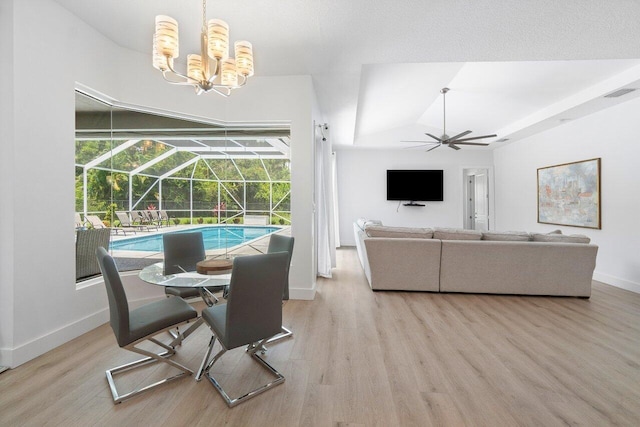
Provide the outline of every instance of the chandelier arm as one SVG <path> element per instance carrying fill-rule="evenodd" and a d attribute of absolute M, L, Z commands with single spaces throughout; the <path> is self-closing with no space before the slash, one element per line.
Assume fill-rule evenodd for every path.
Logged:
<path fill-rule="evenodd" d="M 167 67 L 169 71 L 173 74 L 178 76 L 184 79 L 191 84 L 195 84 L 199 83 L 198 81 L 193 79 L 187 75 L 181 73 L 175 70 L 171 64 L 171 62 L 167 56 Z M 166 69 L 163 73 L 163 76 L 166 72 Z"/>
<path fill-rule="evenodd" d="M 221 85 L 213 85 L 210 90 L 215 92 L 225 97 L 229 97 L 232 89 L 229 87 Z M 226 89 L 226 91 L 222 91 L 219 89 Z"/>
<path fill-rule="evenodd" d="M 169 68 L 170 69 L 162 71 L 163 78 L 170 84 L 183 85 L 197 85 L 200 83 L 192 79 L 186 75 L 176 71 L 170 65 Z M 167 76 L 176 76 L 182 79 L 182 81 L 177 81 L 170 78 Z"/>
<path fill-rule="evenodd" d="M 214 61 L 215 66 L 214 66 L 213 71 L 212 73 L 210 69 L 209 71 L 211 74 L 207 79 L 209 83 L 213 83 L 216 78 L 218 77 L 220 70 L 220 62 L 221 61 L 216 58 L 212 59 L 207 59 L 210 65 L 210 61 Z"/>
<path fill-rule="evenodd" d="M 237 89 L 242 87 L 247 83 L 248 79 L 247 77 L 243 76 L 238 76 L 243 78 L 242 82 L 240 82 L 236 85 L 232 86 L 219 84 L 212 84 L 211 86 L 216 88 L 231 89 Z"/>
<path fill-rule="evenodd" d="M 182 85 L 189 85 L 192 84 L 188 82 L 186 77 L 177 73 L 175 73 L 170 70 L 165 70 L 161 72 L 164 79 L 164 80 L 171 84 Z M 178 77 L 183 80 L 179 81 L 171 78 L 170 76 L 174 76 Z"/>
<path fill-rule="evenodd" d="M 237 77 L 242 77 L 242 81 L 240 82 L 237 83 L 239 84 L 232 86 L 228 85 L 216 84 L 212 85 L 215 87 L 227 87 L 233 89 L 238 89 L 245 85 L 246 84 L 248 79 L 244 76 L 239 76 Z"/>

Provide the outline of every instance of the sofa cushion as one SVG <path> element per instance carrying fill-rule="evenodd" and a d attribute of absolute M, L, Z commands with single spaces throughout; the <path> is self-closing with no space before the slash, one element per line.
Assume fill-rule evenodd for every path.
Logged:
<path fill-rule="evenodd" d="M 367 225 L 382 225 L 382 221 L 380 220 L 374 220 L 363 218 L 357 218 L 356 223 L 360 229 L 364 231 Z"/>
<path fill-rule="evenodd" d="M 531 241 L 531 236 L 528 232 L 516 231 L 486 231 L 482 233 L 482 240 L 499 241 Z"/>
<path fill-rule="evenodd" d="M 538 242 L 550 242 L 573 243 L 582 243 L 586 244 L 590 243 L 590 238 L 587 236 L 578 234 L 570 235 L 557 234 L 553 234 L 532 233 L 532 240 Z"/>
<path fill-rule="evenodd" d="M 482 232 L 475 230 L 471 230 L 452 228 L 435 228 L 433 238 L 443 240 L 482 240 Z"/>
<path fill-rule="evenodd" d="M 433 236 L 433 229 L 429 228 L 396 227 L 377 225 L 367 225 L 365 229 L 367 236 L 372 237 L 402 238 L 422 238 L 431 239 Z"/>

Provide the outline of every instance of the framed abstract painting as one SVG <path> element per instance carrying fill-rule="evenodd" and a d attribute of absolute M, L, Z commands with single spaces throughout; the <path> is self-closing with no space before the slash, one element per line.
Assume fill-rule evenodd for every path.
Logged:
<path fill-rule="evenodd" d="M 586 160 L 545 167 L 537 169 L 538 217 L 538 222 L 542 223 L 599 229 L 601 228 L 600 158 Z"/>

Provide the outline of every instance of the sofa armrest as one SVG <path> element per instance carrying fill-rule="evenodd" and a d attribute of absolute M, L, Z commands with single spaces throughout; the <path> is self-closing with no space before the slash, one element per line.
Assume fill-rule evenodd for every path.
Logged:
<path fill-rule="evenodd" d="M 371 285 L 371 275 L 366 253 L 366 249 L 364 245 L 364 241 L 366 237 L 365 231 L 354 221 L 353 228 L 354 232 L 354 236 L 356 244 L 357 254 L 362 267 L 365 273 L 365 275 L 370 285 Z"/>
<path fill-rule="evenodd" d="M 439 292 L 441 241 L 432 239 L 392 238 L 367 238 L 364 240 L 371 276 L 370 285 L 373 290 L 391 290 L 428 291 Z"/>

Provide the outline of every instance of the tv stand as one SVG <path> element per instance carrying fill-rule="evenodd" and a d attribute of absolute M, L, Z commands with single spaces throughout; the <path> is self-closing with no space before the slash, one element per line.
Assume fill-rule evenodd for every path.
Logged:
<path fill-rule="evenodd" d="M 418 206 L 423 207 L 426 205 L 422 204 L 416 203 L 412 201 L 411 202 L 403 204 L 403 206 Z"/>

